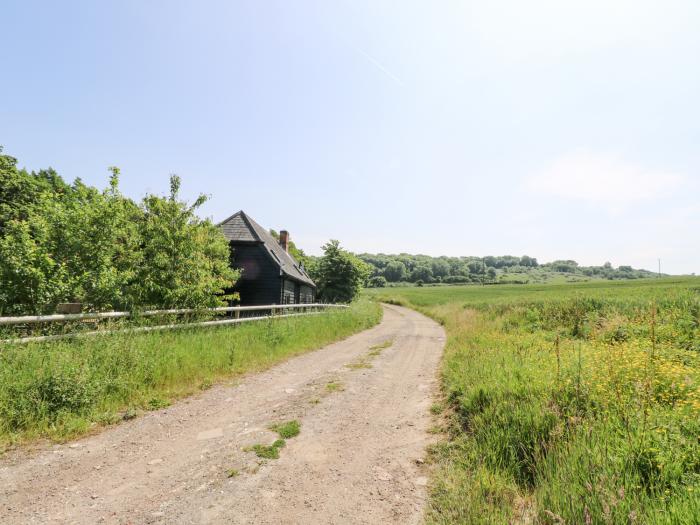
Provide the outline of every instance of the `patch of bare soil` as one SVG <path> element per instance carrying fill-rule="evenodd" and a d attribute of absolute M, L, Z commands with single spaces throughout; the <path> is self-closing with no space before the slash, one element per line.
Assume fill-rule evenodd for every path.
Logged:
<path fill-rule="evenodd" d="M 29 454 L 15 451 L 0 459 L 0 523 L 99 523 L 122 524 L 159 523 L 253 523 L 259 524 L 302 523 L 422 523 L 427 480 L 423 459 L 431 438 L 427 431 L 431 424 L 430 407 L 437 389 L 437 369 L 446 336 L 440 326 L 418 313 L 396 306 L 386 306 L 383 321 L 376 327 L 339 342 L 288 361 L 265 372 L 247 377 L 234 386 L 222 385 L 172 406 L 108 429 L 99 434 L 65 445 L 57 445 Z M 277 459 L 260 459 L 249 447 L 255 444 L 271 445 L 279 436 L 268 428 L 271 424 L 297 419 L 301 425 L 301 434 L 287 440 Z"/>

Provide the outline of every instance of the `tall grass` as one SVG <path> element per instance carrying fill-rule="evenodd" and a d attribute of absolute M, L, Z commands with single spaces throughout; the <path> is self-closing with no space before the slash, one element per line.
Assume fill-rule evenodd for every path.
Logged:
<path fill-rule="evenodd" d="M 12 444 L 42 437 L 61 440 L 82 434 L 97 426 L 132 417 L 140 411 L 161 408 L 178 398 L 209 387 L 216 382 L 266 368 L 282 360 L 340 339 L 376 324 L 382 318 L 379 305 L 359 300 L 347 310 L 329 312 L 312 316 L 275 319 L 234 326 L 184 329 L 166 332 L 126 333 L 26 345 L 6 345 L 0 349 L 0 450 Z"/>
<path fill-rule="evenodd" d="M 700 523 L 700 279 L 663 279 L 645 282 L 554 286 L 446 289 L 442 295 L 431 290 L 392 290 L 385 298 L 414 306 L 444 323 L 449 335 L 442 374 L 446 403 L 450 408 L 449 438 L 435 449 L 436 470 L 428 519 L 432 523 Z"/>

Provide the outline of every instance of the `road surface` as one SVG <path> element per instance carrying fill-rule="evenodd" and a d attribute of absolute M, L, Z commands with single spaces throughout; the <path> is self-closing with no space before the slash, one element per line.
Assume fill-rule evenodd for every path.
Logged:
<path fill-rule="evenodd" d="M 272 524 L 421 523 L 426 496 L 427 470 L 423 462 L 432 422 L 429 409 L 437 389 L 437 371 L 446 335 L 438 324 L 413 311 L 396 306 L 386 306 L 382 323 L 336 344 L 291 359 L 264 372 L 242 378 L 234 384 L 220 385 L 166 408 L 107 429 L 98 434 L 68 444 L 49 446 L 36 452 L 10 452 L 0 459 L 0 523 L 140 524 L 145 523 L 243 523 Z M 267 428 L 272 424 L 294 419 L 301 423 L 301 434 L 288 440 L 278 459 L 261 459 L 245 448 L 257 443 L 270 444 L 279 436 Z M 389 341 L 393 344 L 383 349 L 370 349 Z"/>

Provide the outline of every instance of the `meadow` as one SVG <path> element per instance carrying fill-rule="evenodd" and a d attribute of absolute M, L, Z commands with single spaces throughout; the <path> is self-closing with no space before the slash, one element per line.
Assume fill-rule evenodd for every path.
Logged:
<path fill-rule="evenodd" d="M 13 445 L 44 438 L 61 441 L 93 431 L 102 426 L 137 417 L 140 412 L 162 408 L 177 399 L 208 388 L 218 382 L 234 380 L 244 374 L 262 370 L 288 358 L 333 342 L 374 325 L 381 320 L 381 308 L 375 303 L 363 300 L 354 303 L 346 310 L 337 310 L 315 315 L 265 320 L 233 326 L 182 329 L 173 331 L 138 333 L 129 332 L 40 343 L 4 344 L 0 349 L 0 452 Z"/>
<path fill-rule="evenodd" d="M 443 323 L 449 335 L 441 372 L 444 400 L 434 411 L 443 411 L 445 439 L 431 451 L 434 469 L 427 523 L 646 523 L 691 524 L 700 522 L 700 278 L 666 278 L 649 280 L 536 285 L 399 288 L 369 291 L 374 298 L 414 308 Z"/>

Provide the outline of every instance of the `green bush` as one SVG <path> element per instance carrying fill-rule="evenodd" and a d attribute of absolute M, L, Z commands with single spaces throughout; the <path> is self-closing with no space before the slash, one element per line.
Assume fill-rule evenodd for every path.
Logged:
<path fill-rule="evenodd" d="M 227 297 L 220 294 L 232 285 L 239 275 L 230 268 L 228 244 L 223 235 L 210 221 L 199 219 L 194 213 L 206 199 L 202 195 L 191 206 L 178 198 L 180 179 L 172 175 L 170 196 L 147 195 L 139 205 L 120 194 L 118 188 L 119 169 L 112 167 L 109 187 L 102 192 L 79 181 L 67 185 L 52 169 L 32 174 L 16 168 L 16 159 L 0 154 L 0 315 L 50 313 L 59 302 L 81 302 L 87 310 L 133 309 L 220 306 Z"/>

